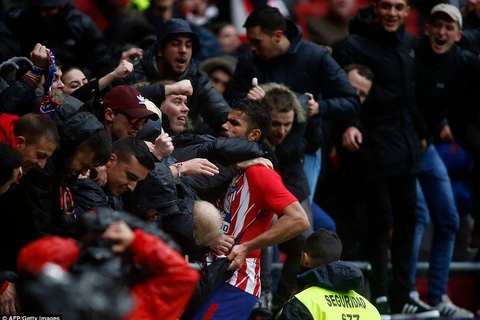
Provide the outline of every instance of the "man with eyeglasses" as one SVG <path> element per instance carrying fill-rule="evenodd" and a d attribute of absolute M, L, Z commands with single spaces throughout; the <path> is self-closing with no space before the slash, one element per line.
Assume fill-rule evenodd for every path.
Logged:
<path fill-rule="evenodd" d="M 155 121 L 159 119 L 158 115 L 148 109 L 145 103 L 145 99 L 137 89 L 125 85 L 121 85 L 114 88 L 106 95 L 102 107 L 103 109 L 101 113 L 103 123 L 108 131 L 111 133 L 113 141 L 117 140 L 126 136 L 135 137 L 147 122 L 149 119 Z"/>

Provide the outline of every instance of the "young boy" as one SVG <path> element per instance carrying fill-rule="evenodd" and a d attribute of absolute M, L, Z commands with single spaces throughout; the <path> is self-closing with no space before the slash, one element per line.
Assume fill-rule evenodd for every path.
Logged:
<path fill-rule="evenodd" d="M 432 141 L 437 138 L 448 141 L 454 140 L 473 156 L 474 164 L 472 175 L 473 216 L 479 212 L 477 200 L 479 189 L 478 178 L 480 173 L 478 163 L 480 147 L 478 136 L 480 128 L 478 120 L 478 98 L 477 93 L 480 82 L 480 61 L 477 56 L 454 45 L 462 38 L 462 16 L 459 10 L 453 5 L 442 3 L 432 8 L 425 30 L 426 37 L 421 41 L 416 49 L 417 67 L 416 102 L 428 129 L 427 141 Z M 423 205 L 417 205 L 417 218 L 410 283 L 413 291 L 411 295 L 420 302 L 415 287 L 415 273 L 422 237 L 429 219 L 433 223 L 434 231 L 428 274 L 428 285 L 427 302 L 432 310 L 438 310 L 441 317 L 472 319 L 474 314 L 453 304 L 447 293 L 450 264 L 454 249 L 456 233 L 459 227 L 459 218 L 449 178 L 444 164 L 433 146 L 429 145 L 422 157 L 421 169 L 418 177 L 424 196 Z"/>

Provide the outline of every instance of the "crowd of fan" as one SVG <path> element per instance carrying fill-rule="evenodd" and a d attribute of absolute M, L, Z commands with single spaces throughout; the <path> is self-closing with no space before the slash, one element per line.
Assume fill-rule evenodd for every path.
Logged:
<path fill-rule="evenodd" d="M 296 1 L 257 1 L 157 0 L 107 1 L 95 8 L 94 1 L 30 0 L 5 9 L 0 24 L 0 217 L 0 315 L 62 315 L 67 319 L 244 319 L 255 317 L 286 319 L 345 319 L 345 315 L 364 319 L 473 318 L 475 314 L 452 303 L 448 295 L 449 266 L 455 251 L 466 252 L 467 240 L 460 247 L 458 237 L 469 238 L 474 225 L 460 229 L 460 221 L 480 221 L 480 114 L 478 105 L 480 78 L 480 1 L 431 3 L 424 18 L 424 36 L 416 38 L 404 29 L 410 3 L 406 0 L 378 0 L 355 11 L 355 0 L 329 0 L 326 16 L 307 21 L 309 40 L 305 40 L 291 8 Z M 423 303 L 416 288 L 416 269 L 424 233 L 431 220 L 434 231 L 429 247 L 428 295 Z M 354 291 L 363 287 L 363 273 L 347 260 L 369 260 L 372 269 L 370 302 Z M 285 256 L 280 279 L 272 280 L 272 261 L 279 249 Z M 80 10 L 93 5 L 95 22 Z M 480 235 L 473 233 L 471 247 L 480 246 Z M 392 279 L 388 281 L 387 263 L 392 263 Z"/>

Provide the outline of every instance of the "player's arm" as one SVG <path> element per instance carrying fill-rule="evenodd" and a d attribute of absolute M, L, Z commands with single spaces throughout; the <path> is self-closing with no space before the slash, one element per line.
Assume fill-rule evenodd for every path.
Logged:
<path fill-rule="evenodd" d="M 241 267 L 247 254 L 252 251 L 284 242 L 298 235 L 307 229 L 310 225 L 306 213 L 298 201 L 295 201 L 285 207 L 281 212 L 278 220 L 270 229 L 251 240 L 242 244 L 234 246 L 228 258 L 233 261 L 229 268 L 231 270 L 237 269 Z"/>

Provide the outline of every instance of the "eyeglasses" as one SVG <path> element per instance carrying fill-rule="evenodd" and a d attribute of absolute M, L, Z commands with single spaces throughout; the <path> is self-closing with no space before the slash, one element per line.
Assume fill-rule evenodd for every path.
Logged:
<path fill-rule="evenodd" d="M 127 120 L 131 125 L 136 126 L 137 124 L 141 124 L 143 126 L 147 123 L 148 119 L 149 118 L 139 118 L 133 117 L 129 115 L 124 112 L 119 112 L 121 111 L 115 113 L 118 114 L 122 114 Z"/>

